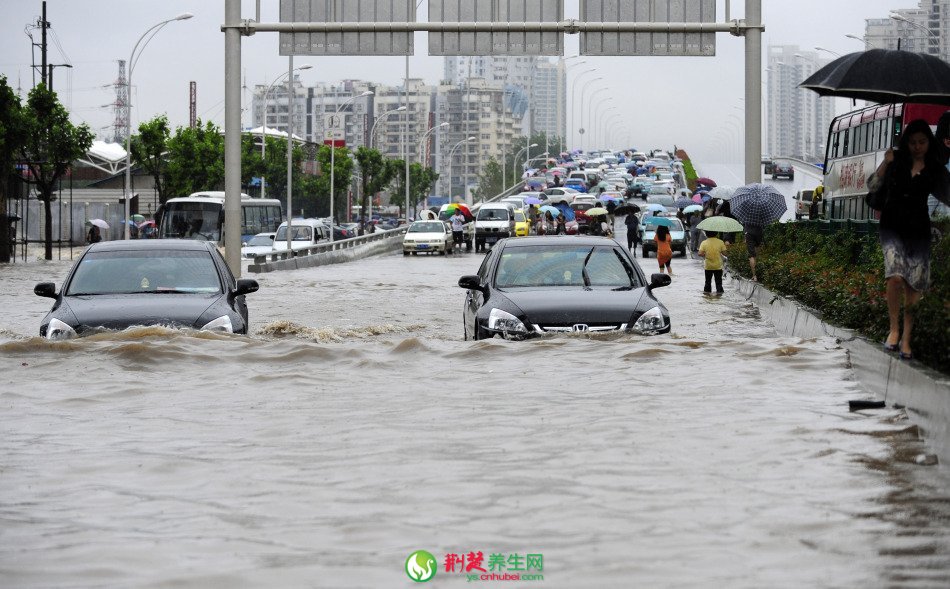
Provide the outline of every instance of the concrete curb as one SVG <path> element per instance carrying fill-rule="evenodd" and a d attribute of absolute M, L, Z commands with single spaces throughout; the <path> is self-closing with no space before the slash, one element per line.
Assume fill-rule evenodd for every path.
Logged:
<path fill-rule="evenodd" d="M 402 233 L 401 231 L 382 239 L 353 245 L 349 247 L 324 251 L 307 255 L 298 255 L 294 257 L 256 264 L 253 263 L 247 267 L 248 273 L 265 273 L 280 270 L 293 270 L 325 265 L 349 262 L 368 257 L 401 250 L 403 244 Z"/>
<path fill-rule="evenodd" d="M 747 299 L 758 307 L 762 316 L 772 322 L 778 331 L 793 336 L 807 338 L 825 336 L 835 337 L 848 352 L 856 379 L 868 391 L 889 404 L 904 406 L 942 462 L 950 465 L 950 378 L 917 362 L 902 361 L 896 355 L 885 352 L 879 342 L 870 341 L 851 330 L 825 323 L 816 312 L 771 291 L 760 284 L 731 274 L 731 285 Z"/>

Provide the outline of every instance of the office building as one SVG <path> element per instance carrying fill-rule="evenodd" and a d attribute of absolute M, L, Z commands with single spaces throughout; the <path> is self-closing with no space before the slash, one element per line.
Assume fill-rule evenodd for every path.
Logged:
<path fill-rule="evenodd" d="M 835 114 L 833 98 L 821 97 L 813 91 L 799 88 L 798 84 L 828 62 L 812 51 L 803 51 L 797 46 L 769 46 L 768 50 L 766 99 L 767 103 L 767 133 L 766 150 L 774 157 L 792 157 L 808 161 L 819 161 L 823 159 L 828 128 Z"/>

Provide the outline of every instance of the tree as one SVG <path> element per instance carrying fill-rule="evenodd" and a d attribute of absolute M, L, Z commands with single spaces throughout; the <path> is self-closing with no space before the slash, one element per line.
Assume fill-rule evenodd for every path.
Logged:
<path fill-rule="evenodd" d="M 26 137 L 19 147 L 20 157 L 28 167 L 32 176 L 28 182 L 36 185 L 38 199 L 44 203 L 45 227 L 44 235 L 45 247 L 45 259 L 52 260 L 52 221 L 51 204 L 54 199 L 53 190 L 60 178 L 69 169 L 71 162 L 85 155 L 92 143 L 94 136 L 87 125 L 74 126 L 69 119 L 69 114 L 59 102 L 57 96 L 43 84 L 39 84 L 30 92 L 24 114 Z"/>
<path fill-rule="evenodd" d="M 132 159 L 152 176 L 155 188 L 158 194 L 160 204 L 164 204 L 168 198 L 168 193 L 166 189 L 167 178 L 166 173 L 166 154 L 170 133 L 167 117 L 163 114 L 139 125 L 139 134 L 131 138 L 131 151 Z"/>
<path fill-rule="evenodd" d="M 481 174 L 478 179 L 478 186 L 473 196 L 477 199 L 483 199 L 491 197 L 500 193 L 504 190 L 503 181 L 503 172 L 500 164 L 493 156 L 484 166 Z"/>
<path fill-rule="evenodd" d="M 334 159 L 335 166 L 334 179 L 335 204 L 346 203 L 345 196 L 352 178 L 354 164 L 348 150 L 344 148 L 336 148 Z M 321 173 L 316 179 L 314 186 L 318 195 L 316 199 L 318 208 L 325 210 L 329 213 L 329 207 L 331 156 L 330 146 L 324 145 L 317 150 L 317 160 Z M 335 206 L 334 217 L 340 206 Z M 325 209 L 321 207 L 325 204 Z"/>
<path fill-rule="evenodd" d="M 415 210 L 420 202 L 424 200 L 433 188 L 440 175 L 431 168 L 425 167 L 418 163 L 411 163 L 409 167 L 410 186 L 409 205 L 411 210 Z M 405 165 L 404 160 L 392 160 L 395 170 L 390 197 L 390 204 L 399 206 L 401 210 L 405 203 Z M 406 219 L 408 219 L 408 211 L 405 211 Z"/>
<path fill-rule="evenodd" d="M 9 233 L 10 224 L 8 222 L 6 204 L 9 196 L 8 191 L 14 183 L 15 163 L 21 144 L 26 141 L 26 123 L 22 106 L 19 98 L 8 84 L 5 76 L 0 76 L 0 263 L 8 263 L 11 258 L 11 237 Z"/>
<path fill-rule="evenodd" d="M 531 135 L 530 142 L 526 136 L 516 137 L 506 152 L 505 165 L 507 180 L 504 186 L 509 186 L 521 180 L 524 170 L 525 160 L 529 157 L 525 146 L 537 143 L 536 147 L 531 148 L 531 155 L 532 163 L 529 167 L 536 167 L 544 161 L 535 159 L 543 152 L 548 151 L 549 155 L 544 157 L 545 161 L 548 157 L 555 158 L 566 149 L 565 144 L 562 138 L 555 136 L 548 138 L 545 132 L 541 131 Z M 518 161 L 515 160 L 515 155 L 518 155 Z"/>
<path fill-rule="evenodd" d="M 197 191 L 223 189 L 224 177 L 224 137 L 217 126 L 210 122 L 202 126 L 200 119 L 195 127 L 178 127 L 174 136 L 168 140 L 167 178 L 165 188 L 169 194 L 180 195 L 187 195 Z"/>
<path fill-rule="evenodd" d="M 362 196 L 361 197 L 360 234 L 364 234 L 368 220 L 365 213 L 369 210 L 369 199 L 391 183 L 396 174 L 395 166 L 397 162 L 385 159 L 379 151 L 361 145 L 355 152 L 355 158 L 360 167 Z M 403 167 L 405 163 L 399 162 Z"/>

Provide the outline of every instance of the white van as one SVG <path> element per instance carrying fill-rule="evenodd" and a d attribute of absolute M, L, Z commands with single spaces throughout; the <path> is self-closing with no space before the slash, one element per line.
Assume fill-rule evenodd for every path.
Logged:
<path fill-rule="evenodd" d="M 329 241 L 330 229 L 322 220 L 311 218 L 307 219 L 292 219 L 292 249 L 295 251 L 303 249 Z M 275 237 L 273 251 L 282 252 L 287 250 L 287 222 L 283 222 L 278 228 Z"/>
<path fill-rule="evenodd" d="M 475 248 L 476 252 L 484 250 L 486 246 L 491 246 L 499 240 L 515 235 L 515 219 L 513 206 L 508 203 L 485 203 L 475 213 L 474 227 L 475 231 Z"/>

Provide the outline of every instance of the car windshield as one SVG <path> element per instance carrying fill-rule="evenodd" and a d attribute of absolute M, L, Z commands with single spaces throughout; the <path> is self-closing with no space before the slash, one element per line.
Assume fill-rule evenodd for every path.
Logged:
<path fill-rule="evenodd" d="M 646 198 L 648 204 L 659 204 L 668 207 L 674 207 L 675 202 L 672 196 L 666 194 L 660 195 L 656 195 L 652 194 Z"/>
<path fill-rule="evenodd" d="M 616 289 L 628 289 L 641 286 L 639 277 L 622 253 L 617 248 L 610 246 L 567 245 L 563 246 L 538 245 L 532 246 L 509 247 L 502 252 L 495 275 L 495 284 L 498 288 L 586 286 L 595 287 L 608 287 Z"/>
<path fill-rule="evenodd" d="M 522 223 L 526 221 L 526 218 L 523 212 L 516 212 L 515 214 L 515 218 L 516 222 Z"/>
<path fill-rule="evenodd" d="M 303 226 L 293 225 L 292 241 L 312 241 L 312 228 L 308 226 Z M 285 242 L 287 238 L 287 226 L 283 226 L 278 228 L 276 235 L 275 242 Z"/>
<path fill-rule="evenodd" d="M 221 281 L 210 252 L 163 250 L 133 251 L 90 252 L 81 259 L 67 287 L 66 296 L 155 293 L 192 293 L 209 294 L 222 292 Z"/>
<path fill-rule="evenodd" d="M 445 225 L 441 222 L 424 222 L 422 223 L 414 223 L 408 228 L 408 233 L 445 233 Z"/>
<path fill-rule="evenodd" d="M 477 220 L 500 221 L 506 221 L 510 219 L 509 211 L 506 209 L 479 209 L 477 216 Z"/>
<path fill-rule="evenodd" d="M 671 232 L 680 231 L 684 231 L 682 223 L 677 219 L 665 218 L 665 221 L 659 222 L 648 217 L 644 221 L 643 223 L 645 231 L 655 231 L 660 224 L 666 224 Z"/>
<path fill-rule="evenodd" d="M 247 242 L 246 246 L 272 246 L 274 239 L 272 236 L 262 235 L 264 236 L 259 235 L 253 237 Z"/>

